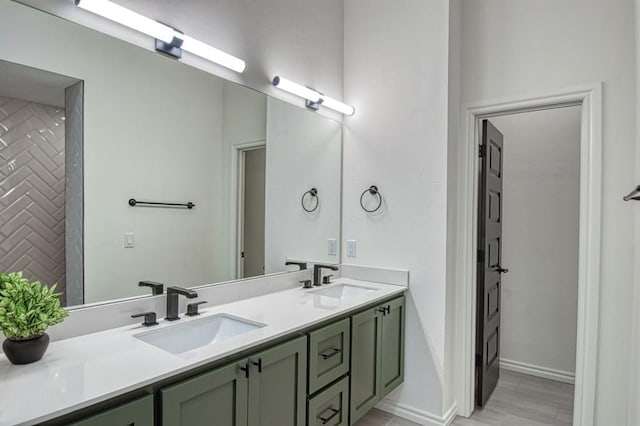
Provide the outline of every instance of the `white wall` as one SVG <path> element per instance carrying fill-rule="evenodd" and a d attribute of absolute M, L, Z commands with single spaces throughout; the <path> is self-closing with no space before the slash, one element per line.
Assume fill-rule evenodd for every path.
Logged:
<path fill-rule="evenodd" d="M 236 279 L 236 262 L 237 248 L 236 244 L 237 234 L 237 224 L 236 220 L 237 210 L 237 195 L 233 173 L 238 171 L 233 167 L 233 146 L 254 142 L 266 141 L 266 132 L 267 98 L 264 94 L 230 82 L 224 81 L 223 86 L 224 97 L 223 104 L 223 124 L 222 173 L 223 203 L 219 206 L 224 223 L 231 225 L 224 227 L 225 232 L 220 236 L 224 241 L 224 246 L 229 248 L 221 254 L 226 276 Z"/>
<path fill-rule="evenodd" d="M 580 189 L 579 178 L 581 107 L 570 107 L 495 117 L 490 120 L 504 136 L 502 214 L 502 266 L 509 269 L 509 273 L 502 275 L 500 361 L 520 363 L 542 371 L 555 370 L 569 377 L 575 374 L 578 280 L 579 198 Z"/>
<path fill-rule="evenodd" d="M 619 425 L 625 424 L 629 366 L 634 251 L 633 226 L 633 210 L 620 198 L 634 183 L 635 129 L 635 80 L 634 13 L 632 0 L 610 1 L 606 0 L 590 1 L 569 0 L 561 2 L 550 0 L 526 1 L 500 0 L 463 0 L 463 102 L 534 93 L 543 90 L 599 81 L 604 81 L 603 106 L 603 196 L 600 316 L 596 404 L 596 424 Z"/>
<path fill-rule="evenodd" d="M 304 106 L 303 100 L 273 87 L 271 83 L 273 76 L 279 74 L 304 85 L 308 85 L 337 99 L 342 97 L 343 45 L 343 0 L 302 1 L 298 0 L 275 0 L 265 1 L 243 0 L 218 0 L 209 2 L 198 0 L 117 0 L 118 4 L 179 29 L 189 35 L 245 60 L 247 67 L 243 74 L 238 74 L 185 52 L 181 61 L 273 96 L 287 100 L 299 106 Z M 154 45 L 150 38 L 77 8 L 71 0 L 18 0 L 26 3 L 146 48 L 153 51 Z M 321 113 L 341 120 L 341 115 L 322 109 Z"/>
<path fill-rule="evenodd" d="M 342 132 L 340 123 L 270 97 L 267 101 L 267 142 L 265 188 L 265 221 L 267 225 L 265 231 L 265 273 L 282 271 L 286 259 L 291 258 L 332 263 L 340 263 L 340 250 L 334 255 L 328 255 L 328 238 L 340 239 L 341 169 Z M 319 202 L 317 210 L 310 213 L 303 210 L 301 203 L 302 195 L 313 187 L 317 189 Z M 309 209 L 313 209 L 315 202 L 307 198 L 304 205 Z"/>
<path fill-rule="evenodd" d="M 222 138 L 222 80 L 131 45 L 13 2 L 1 2 L 0 7 L 0 39 L 13 41 L 3 45 L 2 59 L 71 76 L 85 81 L 84 105 L 85 135 L 84 147 L 85 235 L 85 301 L 90 302 L 149 292 L 137 287 L 137 280 L 150 279 L 175 284 L 201 284 L 227 279 L 217 275 L 220 270 L 215 254 L 221 250 L 214 231 L 219 228 L 221 142 Z M 194 201 L 198 208 L 190 210 L 130 208 L 126 202 L 131 196 L 139 199 L 172 201 Z M 123 248 L 124 232 L 136 233 L 136 248 Z M 120 60 L 114 60 L 107 52 L 115 53 Z"/>
<path fill-rule="evenodd" d="M 356 115 L 344 119 L 343 242 L 349 239 L 357 240 L 357 257 L 344 259 L 359 265 L 379 265 L 410 270 L 410 291 L 407 299 L 406 356 L 405 382 L 388 397 L 386 407 L 421 422 L 437 419 L 450 407 L 443 399 L 445 352 L 445 270 L 446 255 L 448 66 L 449 2 L 444 0 L 406 0 L 400 3 L 381 0 L 344 0 L 345 56 L 344 83 L 346 101 L 357 105 Z M 366 214 L 359 205 L 360 193 L 373 184 L 377 184 L 385 200 L 381 214 Z"/>

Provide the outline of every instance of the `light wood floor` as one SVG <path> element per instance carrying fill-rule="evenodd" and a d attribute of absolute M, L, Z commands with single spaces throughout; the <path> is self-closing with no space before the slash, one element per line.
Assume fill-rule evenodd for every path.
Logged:
<path fill-rule="evenodd" d="M 470 418 L 457 417 L 451 425 L 455 426 L 527 426 L 572 425 L 574 385 L 554 381 L 518 373 L 502 370 L 500 374 L 500 380 L 488 403 L 482 410 L 477 409 Z M 356 426 L 419 426 L 417 424 L 378 410 L 374 409 L 356 423 Z"/>

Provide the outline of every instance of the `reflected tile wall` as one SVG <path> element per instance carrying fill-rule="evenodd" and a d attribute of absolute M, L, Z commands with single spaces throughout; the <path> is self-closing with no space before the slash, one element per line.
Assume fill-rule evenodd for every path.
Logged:
<path fill-rule="evenodd" d="M 65 139 L 64 108 L 39 104 L 0 96 L 0 272 L 23 271 L 26 278 L 49 284 L 56 283 L 65 300 Z"/>

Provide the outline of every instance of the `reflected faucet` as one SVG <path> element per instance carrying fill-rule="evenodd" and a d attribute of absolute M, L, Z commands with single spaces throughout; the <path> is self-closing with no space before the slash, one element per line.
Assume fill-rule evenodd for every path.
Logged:
<path fill-rule="evenodd" d="M 179 295 L 183 295 L 190 299 L 195 298 L 199 295 L 195 291 L 175 286 L 166 288 L 167 298 L 166 315 L 165 320 L 172 321 L 179 320 L 178 307 L 178 303 Z"/>
<path fill-rule="evenodd" d="M 320 286 L 321 284 L 321 274 L 322 276 L 321 270 L 324 269 L 329 269 L 334 271 L 338 271 L 339 270 L 338 266 L 334 265 L 315 264 L 314 266 L 313 279 L 313 285 L 316 286 Z"/>
<path fill-rule="evenodd" d="M 152 290 L 152 295 L 158 295 L 163 294 L 163 288 L 164 288 L 162 283 L 155 282 L 153 281 L 140 281 L 137 286 L 144 287 L 150 287 Z"/>
<path fill-rule="evenodd" d="M 307 268 L 307 262 L 288 261 L 286 261 L 285 264 L 285 266 L 290 265 L 297 265 L 300 269 L 298 270 L 306 270 Z"/>

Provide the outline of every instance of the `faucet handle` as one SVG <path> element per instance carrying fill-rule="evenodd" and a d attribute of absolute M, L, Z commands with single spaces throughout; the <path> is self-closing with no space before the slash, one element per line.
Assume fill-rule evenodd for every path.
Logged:
<path fill-rule="evenodd" d="M 201 314 L 198 311 L 198 307 L 199 305 L 207 303 L 207 301 L 201 301 L 197 302 L 191 303 L 187 305 L 187 311 L 185 315 L 188 316 L 196 316 Z"/>
<path fill-rule="evenodd" d="M 313 287 L 312 282 L 311 280 L 300 280 L 302 281 L 298 281 L 303 284 L 303 288 L 306 289 L 311 288 Z"/>
<path fill-rule="evenodd" d="M 331 284 L 331 278 L 334 276 L 332 275 L 327 275 L 323 277 L 322 284 Z"/>
<path fill-rule="evenodd" d="M 159 325 L 156 319 L 156 313 L 154 312 L 145 312 L 143 313 L 142 313 L 131 315 L 131 319 L 132 318 L 144 317 L 144 322 L 143 320 L 142 325 L 147 326 Z"/>

